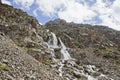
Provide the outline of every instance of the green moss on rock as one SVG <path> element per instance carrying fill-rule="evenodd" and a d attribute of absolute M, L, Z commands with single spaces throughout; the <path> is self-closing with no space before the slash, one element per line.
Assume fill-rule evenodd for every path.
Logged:
<path fill-rule="evenodd" d="M 5 71 L 10 71 L 10 67 L 8 65 L 0 64 L 0 71 L 4 70 Z"/>
<path fill-rule="evenodd" d="M 51 65 L 51 63 L 48 59 L 47 61 L 42 62 L 46 65 Z"/>

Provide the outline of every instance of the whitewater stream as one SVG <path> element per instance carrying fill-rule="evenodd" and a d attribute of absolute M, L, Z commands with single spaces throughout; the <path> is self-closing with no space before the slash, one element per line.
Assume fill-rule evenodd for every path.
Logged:
<path fill-rule="evenodd" d="M 70 62 L 72 64 L 71 67 L 72 68 L 76 65 L 77 65 L 73 59 L 73 57 L 72 59 L 68 51 L 67 50 L 66 46 L 65 45 L 62 41 L 61 38 L 57 38 L 55 34 L 52 32 L 51 31 L 51 35 L 48 42 L 48 47 L 50 50 L 53 57 L 55 58 L 55 53 L 56 55 L 55 50 L 55 49 L 59 49 L 61 54 L 59 55 L 61 55 L 61 59 L 57 59 L 58 61 L 59 70 L 58 68 L 59 74 L 59 76 L 63 76 L 64 71 L 63 70 L 64 66 L 66 65 L 65 62 L 66 61 Z M 81 76 L 85 76 L 87 79 L 88 80 L 102 80 L 104 79 L 98 79 L 101 77 L 107 78 L 105 80 L 115 80 L 111 78 L 109 78 L 105 75 L 104 74 L 100 74 L 100 75 L 94 78 L 93 76 L 87 73 L 86 74 L 84 70 L 86 69 L 84 69 L 80 70 L 76 68 L 76 69 Z M 87 68 L 89 72 L 94 73 L 96 73 L 98 69 L 95 69 L 97 68 L 93 65 L 86 65 Z M 69 78 L 67 78 L 67 80 L 72 80 Z M 77 80 L 79 79 L 75 79 L 73 80 Z M 58 43 L 59 40 L 59 45 Z"/>
<path fill-rule="evenodd" d="M 64 44 L 60 38 L 59 39 L 61 46 L 61 51 L 60 51 L 62 55 L 62 57 L 60 57 L 64 60 L 68 60 L 72 58 L 71 57 L 67 50 L 66 46 Z"/>

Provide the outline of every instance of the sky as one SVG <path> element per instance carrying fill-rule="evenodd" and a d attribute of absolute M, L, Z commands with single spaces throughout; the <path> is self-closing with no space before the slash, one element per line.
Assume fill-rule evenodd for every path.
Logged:
<path fill-rule="evenodd" d="M 120 31 L 120 0 L 2 0 L 2 4 L 3 3 L 14 6 L 16 8 L 22 9 L 30 15 L 36 17 L 38 19 L 39 23 L 44 25 L 47 22 L 51 20 L 57 19 L 58 18 L 66 20 L 68 22 L 80 23 L 84 24 L 101 25 L 109 26 L 109 27 Z"/>

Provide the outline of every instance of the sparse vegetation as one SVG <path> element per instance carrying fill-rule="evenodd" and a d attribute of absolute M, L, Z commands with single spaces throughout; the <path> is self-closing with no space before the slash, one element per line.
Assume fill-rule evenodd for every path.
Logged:
<path fill-rule="evenodd" d="M 6 71 L 10 71 L 10 69 L 8 65 L 4 64 L 4 65 L 0 63 L 0 72 L 2 70 Z"/>
<path fill-rule="evenodd" d="M 43 61 L 44 64 L 47 65 L 51 65 L 51 63 L 48 59 L 47 61 Z"/>
<path fill-rule="evenodd" d="M 39 49 L 33 47 L 29 48 L 25 47 L 24 50 L 28 51 L 31 50 L 35 51 L 39 51 Z"/>

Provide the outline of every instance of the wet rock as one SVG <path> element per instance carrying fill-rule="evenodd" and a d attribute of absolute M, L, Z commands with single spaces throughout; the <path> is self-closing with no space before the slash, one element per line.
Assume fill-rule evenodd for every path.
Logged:
<path fill-rule="evenodd" d="M 81 78 L 81 76 L 80 72 L 76 71 L 73 71 L 73 75 L 78 78 Z"/>
<path fill-rule="evenodd" d="M 87 77 L 83 76 L 79 79 L 82 80 L 88 80 Z"/>
<path fill-rule="evenodd" d="M 52 65 L 54 64 L 49 65 L 53 68 L 57 68 L 58 65 L 56 64 Z"/>
<path fill-rule="evenodd" d="M 100 78 L 97 79 L 100 80 L 110 80 L 104 77 L 100 77 Z"/>
<path fill-rule="evenodd" d="M 96 78 L 97 77 L 101 75 L 99 72 L 94 72 L 96 73 L 92 73 L 92 76 Z"/>
<path fill-rule="evenodd" d="M 3 59 L 3 63 L 8 64 L 8 60 Z"/>
<path fill-rule="evenodd" d="M 69 74 L 67 74 L 64 76 L 70 79 L 72 79 L 72 76 Z"/>
<path fill-rule="evenodd" d="M 60 51 L 55 51 L 55 55 L 57 59 L 61 59 L 61 55 Z"/>

